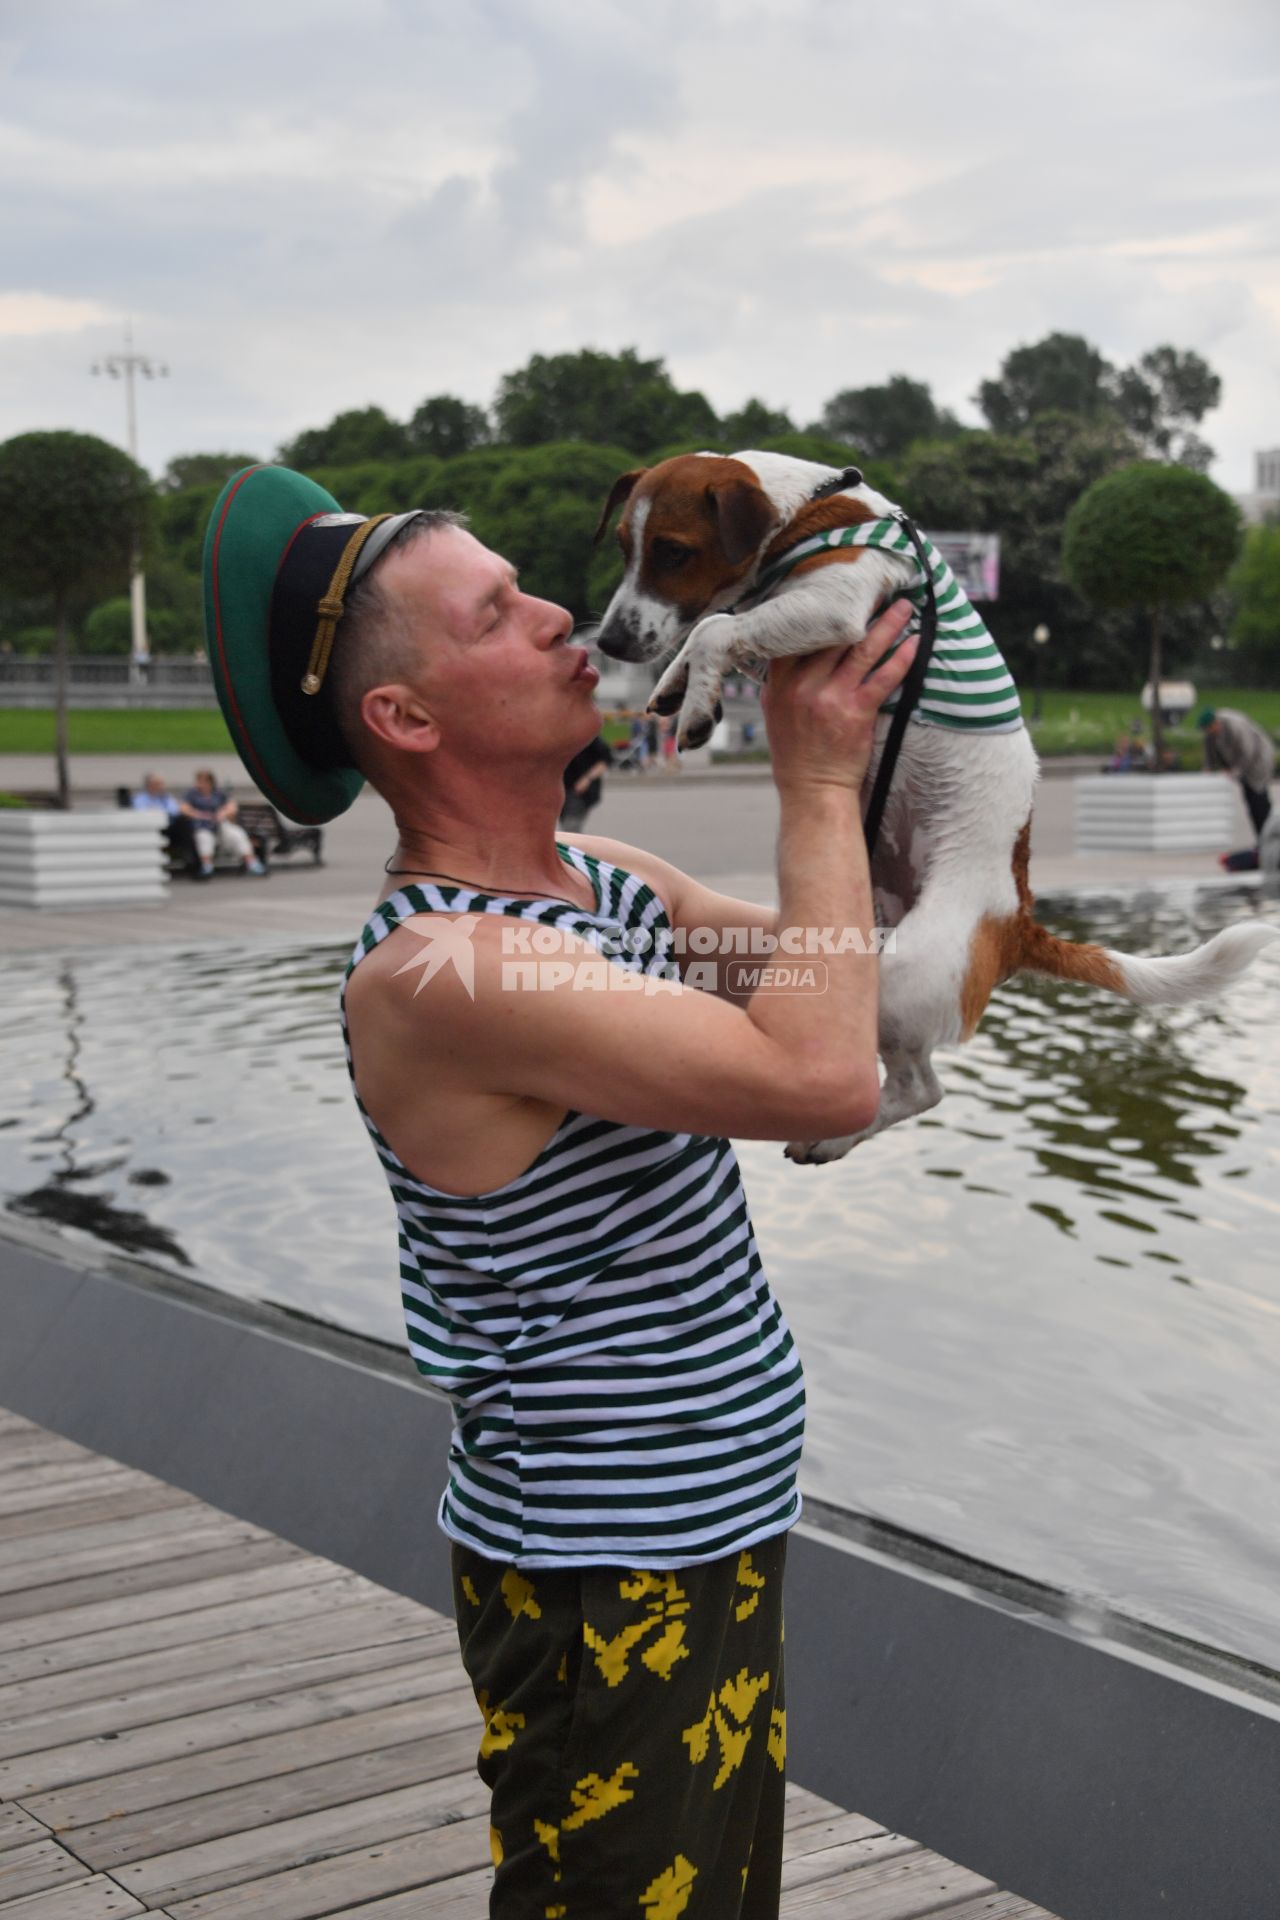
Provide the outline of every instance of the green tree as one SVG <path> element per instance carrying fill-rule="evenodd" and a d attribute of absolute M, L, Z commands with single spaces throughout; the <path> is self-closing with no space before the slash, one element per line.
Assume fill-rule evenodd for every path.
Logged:
<path fill-rule="evenodd" d="M 131 650 L 132 638 L 132 612 L 130 596 L 122 595 L 103 600 L 90 612 L 82 623 L 78 643 L 79 650 L 92 655 L 129 656 Z"/>
<path fill-rule="evenodd" d="M 1272 686 L 1280 684 L 1280 523 L 1251 528 L 1245 538 L 1243 550 L 1228 582 L 1234 611 L 1229 635 L 1240 663 L 1255 681 Z"/>
<path fill-rule="evenodd" d="M 928 385 L 895 373 L 883 384 L 843 390 L 826 403 L 821 417 L 820 430 L 859 449 L 868 458 L 895 458 L 905 454 L 915 442 L 943 438 L 960 430 L 953 416 L 937 407 Z"/>
<path fill-rule="evenodd" d="M 718 443 L 732 450 L 743 450 L 763 447 L 765 442 L 796 431 L 795 424 L 785 410 L 774 410 L 758 399 L 752 397 L 739 409 L 723 417 L 719 424 Z"/>
<path fill-rule="evenodd" d="M 525 366 L 500 380 L 494 410 L 499 440 L 520 447 L 577 441 L 634 448 L 646 458 L 653 449 L 670 442 L 695 441 L 703 446 L 718 437 L 719 421 L 702 393 L 678 391 L 661 359 L 644 360 L 630 347 L 615 355 L 591 349 L 551 356 L 534 355 Z"/>
<path fill-rule="evenodd" d="M 1053 411 L 1093 418 L 1111 410 L 1110 382 L 1114 371 L 1102 354 L 1081 336 L 1054 332 L 1038 342 L 1013 349 L 1005 358 L 996 379 L 983 381 L 974 397 L 989 425 L 998 433 L 1013 434 L 1023 429 L 1040 413 Z"/>
<path fill-rule="evenodd" d="M 192 453 L 173 457 L 158 484 L 160 493 L 170 494 L 195 486 L 214 486 L 219 490 L 233 474 L 258 463 L 257 456 L 245 453 Z"/>
<path fill-rule="evenodd" d="M 411 416 L 405 431 L 411 451 L 445 459 L 452 458 L 488 443 L 491 437 L 490 423 L 486 411 L 447 393 L 426 398 Z"/>
<path fill-rule="evenodd" d="M 1163 676 L 1161 617 L 1166 610 L 1208 597 L 1230 569 L 1240 544 L 1241 522 L 1236 503 L 1204 476 L 1185 467 L 1137 463 L 1096 481 L 1073 507 L 1064 530 L 1063 559 L 1067 575 L 1086 598 L 1102 608 L 1145 608 L 1150 620 L 1150 666 L 1153 763 L 1158 770 L 1164 757 L 1158 690 Z"/>
<path fill-rule="evenodd" d="M 1221 380 L 1199 354 L 1164 345 L 1146 352 L 1133 367 L 1120 371 L 1110 384 L 1116 411 L 1145 453 L 1155 458 L 1172 459 L 1204 472 L 1213 457 L 1212 450 L 1194 430 L 1221 399 Z"/>
<path fill-rule="evenodd" d="M 203 644 L 203 615 L 201 581 L 162 557 L 151 561 L 147 573 L 147 622 L 152 654 L 190 653 Z M 119 595 L 99 602 L 81 623 L 76 649 L 87 654 L 130 655 L 132 641 L 130 599 Z"/>
<path fill-rule="evenodd" d="M 1115 617 L 1101 620 L 1087 609 L 1062 573 L 1062 529 L 1071 507 L 1092 482 L 1135 458 L 1135 444 L 1109 415 L 1087 420 L 1051 412 L 1037 416 L 1025 431 L 1014 436 L 976 432 L 951 441 L 918 444 L 902 464 L 898 483 L 882 489 L 908 506 L 914 518 L 929 531 L 963 530 L 999 534 L 1001 541 L 1000 598 L 981 610 L 1016 675 L 1025 674 L 1033 664 L 1032 632 L 1043 622 L 1054 636 L 1045 663 L 1047 680 L 1076 686 L 1113 684 L 1133 672 L 1129 622 Z"/>
<path fill-rule="evenodd" d="M 1195 430 L 1206 414 L 1220 403 L 1221 381 L 1201 355 L 1166 344 L 1147 351 L 1129 368 L 1116 369 L 1087 339 L 1055 332 L 1036 344 L 1017 348 L 1005 358 L 997 379 L 983 382 L 975 398 L 995 431 L 1010 433 L 1025 430 L 1040 413 L 1059 412 L 1084 420 L 1109 416 L 1126 429 L 1139 452 L 1152 459 L 1173 460 L 1203 472 L 1213 453 Z"/>
<path fill-rule="evenodd" d="M 518 566 L 524 587 L 567 608 L 577 621 L 602 611 L 609 584 L 620 571 L 614 549 L 599 555 L 593 547 L 593 532 L 614 479 L 637 462 L 622 449 L 578 442 L 524 449 L 504 448 L 476 452 L 441 466 L 429 505 L 449 505 L 466 512 L 476 536 Z"/>
<path fill-rule="evenodd" d="M 198 579 L 201 572 L 204 539 L 209 518 L 224 483 L 216 481 L 187 487 L 173 493 L 162 494 L 157 497 L 154 515 L 155 538 L 158 549 L 166 559 L 187 574 Z"/>
<path fill-rule="evenodd" d="M 149 476 L 120 450 L 93 436 L 57 431 L 22 434 L 0 446 L 0 589 L 43 601 L 53 609 L 55 629 L 55 731 L 59 806 L 69 806 L 66 716 L 66 670 L 71 612 L 128 580 L 132 551 L 145 540 L 154 496 Z"/>
<path fill-rule="evenodd" d="M 406 428 L 388 416 L 379 406 L 341 412 L 325 427 L 307 430 L 281 447 L 279 457 L 283 464 L 307 473 L 317 467 L 344 466 L 366 461 L 385 461 L 405 458 L 412 450 Z"/>

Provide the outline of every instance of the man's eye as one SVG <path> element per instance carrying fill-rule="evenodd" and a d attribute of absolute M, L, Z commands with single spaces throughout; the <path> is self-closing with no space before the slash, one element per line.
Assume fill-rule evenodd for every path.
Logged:
<path fill-rule="evenodd" d="M 674 571 L 683 566 L 690 557 L 690 550 L 678 542 L 664 537 L 658 537 L 653 540 L 650 551 L 653 564 L 661 571 Z"/>

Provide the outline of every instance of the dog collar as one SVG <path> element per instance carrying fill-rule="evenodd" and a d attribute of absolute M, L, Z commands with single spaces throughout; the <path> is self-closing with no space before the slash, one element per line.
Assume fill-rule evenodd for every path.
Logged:
<path fill-rule="evenodd" d="M 841 543 L 830 540 L 824 535 L 803 541 L 787 551 L 760 577 L 746 588 L 737 601 L 723 611 L 734 614 L 781 581 L 800 560 L 825 547 Z M 858 467 L 848 466 L 813 489 L 804 505 L 809 505 L 854 487 L 862 485 L 864 476 Z"/>
<path fill-rule="evenodd" d="M 802 539 L 775 559 L 749 590 L 749 597 L 754 599 L 772 591 L 804 560 L 816 554 L 837 549 L 868 545 L 885 545 L 894 536 L 904 534 L 903 520 L 895 514 L 870 522 L 862 522 L 855 526 L 836 527 Z M 910 553 L 909 540 L 904 537 L 901 543 L 904 551 Z"/>

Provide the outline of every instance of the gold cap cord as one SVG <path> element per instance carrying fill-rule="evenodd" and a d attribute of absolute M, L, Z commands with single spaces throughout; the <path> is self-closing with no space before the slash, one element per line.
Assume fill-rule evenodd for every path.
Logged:
<path fill-rule="evenodd" d="M 376 527 L 393 516 L 385 513 L 365 520 L 357 527 L 345 546 L 326 593 L 317 604 L 318 623 L 307 669 L 300 683 L 304 694 L 314 695 L 321 689 L 330 659 L 337 626 L 345 610 L 345 596 L 356 563 L 365 543 Z"/>

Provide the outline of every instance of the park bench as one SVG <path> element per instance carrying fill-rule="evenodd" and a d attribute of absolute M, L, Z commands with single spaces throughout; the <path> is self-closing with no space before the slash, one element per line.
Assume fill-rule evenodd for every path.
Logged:
<path fill-rule="evenodd" d="M 257 858 L 268 867 L 275 859 L 288 858 L 298 853 L 310 853 L 314 865 L 323 864 L 323 830 L 318 827 L 296 826 L 284 820 L 270 803 L 262 800 L 237 802 L 237 821 L 248 834 Z M 124 809 L 132 805 L 132 789 L 122 785 L 116 789 L 117 804 Z M 215 868 L 224 869 L 238 868 L 238 862 L 219 852 L 215 857 Z M 171 872 L 180 873 L 190 871 L 190 862 L 175 857 L 171 862 Z"/>
<path fill-rule="evenodd" d="M 260 858 L 266 863 L 281 857 L 291 857 L 294 853 L 309 852 L 315 865 L 323 864 L 323 829 L 315 826 L 297 826 L 282 819 L 273 806 L 264 800 L 238 803 L 237 820 L 249 834 L 256 847 L 261 846 Z"/>

